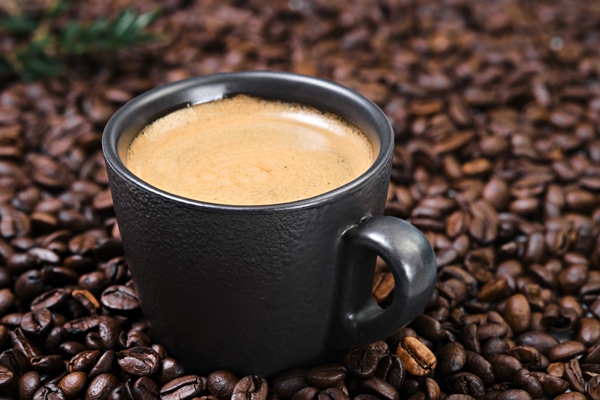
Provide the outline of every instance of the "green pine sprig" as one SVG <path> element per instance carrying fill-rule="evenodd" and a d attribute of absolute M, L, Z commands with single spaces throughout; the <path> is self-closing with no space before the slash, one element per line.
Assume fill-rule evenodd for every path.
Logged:
<path fill-rule="evenodd" d="M 41 17 L 18 14 L 0 18 L 0 30 L 16 36 L 27 36 L 27 41 L 8 54 L 0 56 L 0 77 L 5 76 L 17 75 L 27 82 L 61 74 L 66 70 L 66 58 L 88 54 L 99 54 L 112 52 L 142 44 L 159 40 L 160 36 L 147 32 L 147 28 L 158 16 L 158 11 L 147 12 L 139 15 L 132 9 L 124 10 L 112 18 L 100 17 L 87 25 L 74 20 L 59 29 L 51 24 L 57 16 L 68 9 L 67 0 L 60 0 L 46 10 Z"/>

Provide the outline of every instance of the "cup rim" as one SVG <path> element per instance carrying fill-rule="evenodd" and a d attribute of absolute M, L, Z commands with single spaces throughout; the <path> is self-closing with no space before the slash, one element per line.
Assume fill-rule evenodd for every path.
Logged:
<path fill-rule="evenodd" d="M 158 86 L 139 95 L 129 101 L 113 114 L 105 126 L 102 137 L 102 149 L 107 165 L 123 180 L 163 199 L 210 211 L 227 212 L 261 212 L 284 211 L 315 207 L 334 200 L 359 189 L 368 181 L 376 178 L 380 171 L 385 168 L 392 156 L 394 147 L 394 133 L 390 123 L 383 111 L 371 100 L 354 90 L 332 81 L 316 77 L 287 72 L 273 71 L 240 71 L 219 73 L 197 76 Z M 374 130 L 378 135 L 380 142 L 379 153 L 369 168 L 357 178 L 343 185 L 324 193 L 308 198 L 290 202 L 260 205 L 235 205 L 212 203 L 183 197 L 160 189 L 144 181 L 132 173 L 122 162 L 118 152 L 119 141 L 127 124 L 139 109 L 159 101 L 166 95 L 209 84 L 226 83 L 231 79 L 260 80 L 279 80 L 301 85 L 309 85 L 341 95 L 356 110 L 363 110 L 372 117 Z M 190 99 L 186 104 L 194 104 L 217 99 Z M 167 113 L 186 105 L 184 103 L 173 107 L 164 109 Z M 230 95 L 224 85 L 223 96 Z"/>

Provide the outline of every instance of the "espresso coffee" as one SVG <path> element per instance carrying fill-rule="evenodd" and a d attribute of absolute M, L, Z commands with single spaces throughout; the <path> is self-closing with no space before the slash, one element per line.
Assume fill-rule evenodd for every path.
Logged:
<path fill-rule="evenodd" d="M 357 178 L 371 166 L 374 160 L 373 149 L 368 139 L 359 129 L 337 116 L 300 104 L 266 100 L 245 95 L 237 96 L 200 104 L 175 111 L 153 122 L 138 134 L 128 149 L 125 164 L 136 176 L 159 189 L 187 198 L 213 203 L 229 205 L 263 205 L 283 203 L 309 198 L 332 190 Z"/>

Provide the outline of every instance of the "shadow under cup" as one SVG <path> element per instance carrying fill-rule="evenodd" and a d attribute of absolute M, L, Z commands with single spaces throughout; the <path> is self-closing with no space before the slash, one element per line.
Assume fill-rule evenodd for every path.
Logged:
<path fill-rule="evenodd" d="M 311 366 L 334 359 L 343 349 L 372 342 L 384 338 L 410 321 L 421 311 L 431 296 L 435 279 L 435 259 L 430 245 L 420 232 L 399 219 L 382 216 L 389 180 L 393 147 L 393 132 L 386 117 L 378 107 L 360 94 L 335 83 L 302 75 L 263 71 L 250 71 L 196 77 L 156 88 L 130 101 L 110 119 L 102 139 L 116 215 L 127 259 L 145 316 L 151 324 L 152 338 L 164 345 L 169 354 L 183 362 L 188 371 L 205 374 L 218 369 L 227 369 L 239 375 L 258 374 L 269 377 L 287 368 Z M 258 97 L 305 104 L 340 116 L 360 129 L 371 142 L 376 157 L 370 168 L 358 178 L 329 192 L 304 200 L 272 205 L 246 206 L 219 205 L 192 200 L 162 191 L 139 179 L 126 168 L 122 161 L 132 140 L 145 126 L 176 109 L 241 93 Z M 395 298 L 388 310 L 381 310 L 373 301 L 371 291 L 376 253 L 381 255 L 391 267 L 396 283 Z"/>

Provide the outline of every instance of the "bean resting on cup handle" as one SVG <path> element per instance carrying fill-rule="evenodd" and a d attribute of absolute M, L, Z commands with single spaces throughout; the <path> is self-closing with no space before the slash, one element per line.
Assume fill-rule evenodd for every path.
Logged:
<path fill-rule="evenodd" d="M 332 343 L 339 347 L 350 347 L 367 344 L 388 336 L 408 323 L 421 312 L 433 294 L 436 277 L 436 265 L 434 251 L 428 240 L 417 228 L 398 218 L 387 216 L 376 216 L 343 232 L 343 254 L 344 279 L 339 296 L 340 301 L 339 305 L 341 313 L 339 335 L 333 338 Z M 371 291 L 374 271 L 372 267 L 376 254 L 385 260 L 392 272 L 395 282 L 393 303 L 386 309 L 380 308 L 373 299 Z"/>

